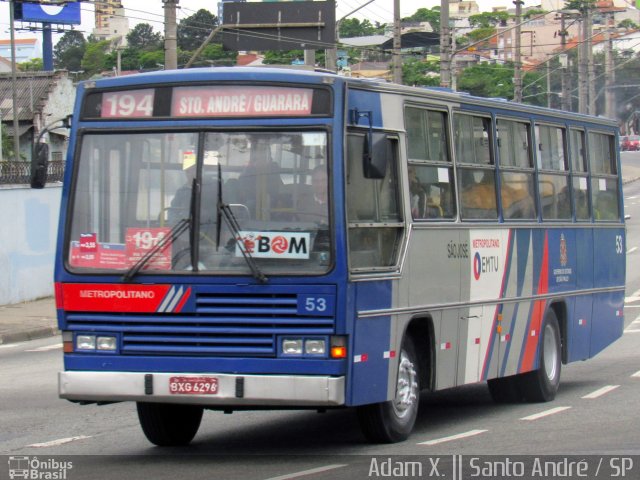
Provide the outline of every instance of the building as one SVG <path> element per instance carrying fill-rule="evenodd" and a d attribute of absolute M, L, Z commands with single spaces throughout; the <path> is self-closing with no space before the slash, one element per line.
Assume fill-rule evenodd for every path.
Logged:
<path fill-rule="evenodd" d="M 42 54 L 39 42 L 36 38 L 29 38 L 25 39 L 15 39 L 15 48 L 16 62 L 17 64 L 37 58 L 42 58 Z M 0 40 L 0 56 L 11 61 L 12 53 L 10 40 Z"/>
<path fill-rule="evenodd" d="M 105 0 L 96 3 L 95 10 L 95 27 L 92 33 L 97 38 L 101 40 L 109 40 L 116 41 L 118 46 L 126 47 L 126 37 L 130 30 L 129 25 L 129 21 L 125 14 L 121 0 Z"/>
<path fill-rule="evenodd" d="M 18 133 L 20 140 L 20 157 L 27 161 L 31 159 L 31 150 L 32 144 L 42 129 L 54 121 L 65 117 L 72 113 L 75 96 L 75 87 L 65 71 L 55 72 L 30 72 L 17 74 L 17 89 Z M 0 74 L 0 116 L 2 124 L 2 131 L 7 133 L 12 139 L 15 134 L 13 121 L 12 82 L 10 74 Z M 63 160 L 66 150 L 68 135 L 66 130 L 60 129 L 50 134 L 47 140 L 50 146 L 50 160 Z"/>

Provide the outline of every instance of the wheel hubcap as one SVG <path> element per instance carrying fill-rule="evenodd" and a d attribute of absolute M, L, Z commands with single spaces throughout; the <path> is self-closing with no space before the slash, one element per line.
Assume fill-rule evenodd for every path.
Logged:
<path fill-rule="evenodd" d="M 393 408 L 398 418 L 403 418 L 409 415 L 415 407 L 417 403 L 418 384 L 416 371 L 413 363 L 403 350 L 400 357 L 395 398 L 393 402 Z"/>
<path fill-rule="evenodd" d="M 557 375 L 558 363 L 558 357 L 556 333 L 554 329 L 549 325 L 545 325 L 544 342 L 543 346 L 544 350 L 543 354 L 544 356 L 544 366 L 546 374 L 549 380 L 553 381 Z"/>

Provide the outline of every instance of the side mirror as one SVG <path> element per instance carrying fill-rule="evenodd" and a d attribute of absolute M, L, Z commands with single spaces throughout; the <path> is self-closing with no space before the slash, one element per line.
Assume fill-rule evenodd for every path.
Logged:
<path fill-rule="evenodd" d="M 363 163 L 364 177 L 370 179 L 382 179 L 386 176 L 388 160 L 390 155 L 390 143 L 385 134 L 374 133 L 365 137 L 364 140 L 365 143 L 363 151 Z"/>
<path fill-rule="evenodd" d="M 30 180 L 31 188 L 38 189 L 42 189 L 46 185 L 49 153 L 49 146 L 45 143 L 35 143 L 31 163 L 31 175 Z"/>

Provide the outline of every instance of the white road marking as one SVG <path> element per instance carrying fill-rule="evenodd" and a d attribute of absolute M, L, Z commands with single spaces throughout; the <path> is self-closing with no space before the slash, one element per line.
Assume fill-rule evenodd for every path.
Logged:
<path fill-rule="evenodd" d="M 637 372 L 631 375 L 631 377 L 640 378 L 640 371 Z"/>
<path fill-rule="evenodd" d="M 557 407 L 525 417 L 524 417 L 519 420 L 532 421 L 545 417 L 573 408 L 569 406 L 565 406 L 563 407 Z"/>
<path fill-rule="evenodd" d="M 33 349 L 25 350 L 25 352 L 40 352 L 58 349 L 62 348 L 63 344 L 61 343 L 57 343 L 59 344 L 55 344 L 41 347 Z"/>
<path fill-rule="evenodd" d="M 22 346 L 27 342 L 23 342 L 19 343 L 3 344 L 0 344 L 0 349 L 16 348 L 17 347 Z"/>
<path fill-rule="evenodd" d="M 640 333 L 640 329 L 634 329 L 628 328 L 624 330 L 624 333 Z"/>
<path fill-rule="evenodd" d="M 640 301 L 640 296 L 636 296 L 634 293 L 634 295 L 626 297 L 625 298 L 625 304 L 627 303 L 631 303 L 635 302 Z"/>
<path fill-rule="evenodd" d="M 25 447 L 42 448 L 56 446 L 68 443 L 75 441 L 80 440 L 91 438 L 90 436 L 84 436 L 79 436 L 71 437 L 54 440 L 48 442 L 31 444 Z"/>
<path fill-rule="evenodd" d="M 288 474 L 283 475 L 275 477 L 271 477 L 265 480 L 288 480 L 324 472 L 349 466 L 345 464 L 336 464 L 334 465 L 329 465 L 299 472 Z"/>
<path fill-rule="evenodd" d="M 639 248 L 637 247 L 633 247 L 629 249 L 626 253 L 626 254 L 630 254 L 637 250 Z"/>
<path fill-rule="evenodd" d="M 418 443 L 418 445 L 426 445 L 430 446 L 438 444 L 470 437 L 478 435 L 486 432 L 489 430 L 472 430 L 467 432 L 450 436 Z"/>
<path fill-rule="evenodd" d="M 595 399 L 600 397 L 620 387 L 620 385 L 608 385 L 582 397 L 584 399 Z"/>

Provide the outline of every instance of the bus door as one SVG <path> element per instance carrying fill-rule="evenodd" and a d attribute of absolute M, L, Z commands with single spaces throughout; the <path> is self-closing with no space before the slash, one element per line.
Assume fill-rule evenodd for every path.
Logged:
<path fill-rule="evenodd" d="M 497 300 L 503 297 L 505 285 L 507 256 L 509 252 L 509 229 L 474 229 L 469 232 L 469 257 L 466 270 L 461 277 L 462 295 L 468 295 L 469 306 L 461 308 L 460 338 L 461 344 L 458 374 L 458 384 L 464 384 L 484 380 L 498 376 L 501 357 L 509 338 L 508 330 L 503 323 L 503 307 Z"/>

